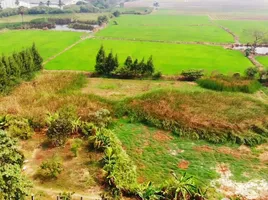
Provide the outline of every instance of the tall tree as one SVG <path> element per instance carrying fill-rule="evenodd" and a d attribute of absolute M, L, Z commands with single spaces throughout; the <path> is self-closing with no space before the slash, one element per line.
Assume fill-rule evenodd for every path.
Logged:
<path fill-rule="evenodd" d="M 58 6 L 61 8 L 62 8 L 63 4 L 62 0 L 59 0 Z"/>
<path fill-rule="evenodd" d="M 4 91 L 7 86 L 8 81 L 7 80 L 7 76 L 6 69 L 4 65 L 1 60 L 0 58 L 0 91 Z"/>
<path fill-rule="evenodd" d="M 19 0 L 16 0 L 15 3 L 18 7 L 20 3 Z"/>
<path fill-rule="evenodd" d="M 43 63 L 43 59 L 40 55 L 35 45 L 35 43 L 33 43 L 31 50 L 34 63 L 35 67 L 34 66 L 35 71 L 41 70 L 43 68 L 42 63 Z"/>
<path fill-rule="evenodd" d="M 8 58 L 10 70 L 10 78 L 15 79 L 19 77 L 20 77 L 20 72 L 21 74 L 20 68 L 17 62 L 15 61 L 14 56 L 9 56 Z"/>
<path fill-rule="evenodd" d="M 128 56 L 126 60 L 125 59 L 125 63 L 124 63 L 126 67 L 131 68 L 131 66 L 133 62 L 131 56 Z"/>
<path fill-rule="evenodd" d="M 115 64 L 113 55 L 112 50 L 108 55 L 106 59 L 105 66 L 104 76 L 105 75 L 110 75 L 110 74 L 115 68 Z"/>
<path fill-rule="evenodd" d="M 24 16 L 25 8 L 22 6 L 21 5 L 18 9 L 18 11 L 21 16 L 22 22 L 22 26 L 24 21 Z"/>
<path fill-rule="evenodd" d="M 96 57 L 95 71 L 100 74 L 103 74 L 104 72 L 105 64 L 106 60 L 105 51 L 103 45 L 102 45 L 99 50 Z"/>
<path fill-rule="evenodd" d="M 20 152 L 16 146 L 16 142 L 5 133 L 4 131 L 0 130 L 0 195 L 4 199 L 11 199 L 18 200 L 23 199 L 25 195 L 29 194 L 29 190 L 32 186 L 31 184 L 21 173 L 22 166 L 24 158 L 23 154 L 21 153 Z"/>
<path fill-rule="evenodd" d="M 154 70 L 153 58 L 151 55 L 146 64 L 146 69 L 145 67 L 146 71 L 145 69 L 146 72 L 145 73 L 149 75 L 152 75 L 153 74 L 155 69 Z"/>
<path fill-rule="evenodd" d="M 47 1 L 47 6 L 49 7 L 51 2 L 50 1 L 50 0 Z"/>

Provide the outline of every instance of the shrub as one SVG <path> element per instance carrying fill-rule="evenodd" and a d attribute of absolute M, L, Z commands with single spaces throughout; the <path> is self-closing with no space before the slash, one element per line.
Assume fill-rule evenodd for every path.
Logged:
<path fill-rule="evenodd" d="M 94 30 L 94 26 L 87 24 L 76 23 L 72 23 L 67 27 L 75 29 L 90 30 L 90 31 Z"/>
<path fill-rule="evenodd" d="M 38 176 L 43 179 L 54 179 L 58 177 L 62 171 L 63 171 L 61 158 L 58 158 L 60 157 L 54 155 L 52 158 L 42 162 L 40 166 L 40 168 L 37 173 Z"/>
<path fill-rule="evenodd" d="M 117 10 L 118 11 L 113 12 L 113 16 L 118 17 L 119 17 L 121 13 Z"/>
<path fill-rule="evenodd" d="M 72 125 L 71 121 L 65 118 L 61 117 L 59 117 L 59 118 L 52 122 L 47 131 L 47 136 L 52 143 L 53 145 L 58 146 L 64 145 L 67 139 L 68 139 L 72 132 Z"/>
<path fill-rule="evenodd" d="M 203 70 L 189 70 L 185 71 L 182 71 L 181 75 L 183 76 L 183 80 L 188 81 L 195 81 L 199 79 L 204 76 Z"/>
<path fill-rule="evenodd" d="M 107 127 L 112 123 L 112 119 L 110 111 L 106 109 L 101 109 L 95 113 L 94 114 L 93 116 L 90 116 L 91 121 L 97 126 L 101 128 L 103 128 Z"/>
<path fill-rule="evenodd" d="M 18 137 L 22 139 L 27 139 L 31 137 L 34 133 L 33 129 L 31 127 L 28 119 L 21 117 L 9 115 L 6 115 L 0 119 L 0 128 L 4 129 L 13 137 Z"/>
<path fill-rule="evenodd" d="M 71 147 L 71 151 L 74 155 L 76 158 L 78 156 L 78 152 L 81 147 L 83 141 L 80 139 L 75 139 L 72 143 Z"/>
<path fill-rule="evenodd" d="M 64 193 L 59 193 L 59 199 L 62 200 L 72 200 L 72 195 L 73 197 L 74 192 L 62 192 Z"/>
<path fill-rule="evenodd" d="M 242 78 L 234 77 L 221 76 L 217 76 L 215 77 L 214 77 L 199 79 L 197 82 L 201 87 L 214 90 L 220 91 L 239 92 L 249 93 L 253 93 L 257 91 L 261 88 L 261 84 L 258 81 L 254 80 L 250 80 Z"/>
<path fill-rule="evenodd" d="M 155 81 L 156 80 L 161 79 L 162 75 L 162 73 L 161 72 L 157 72 L 153 74 L 152 77 Z"/>
<path fill-rule="evenodd" d="M 84 122 L 82 122 L 80 129 L 82 134 L 86 136 L 95 135 L 97 131 L 97 130 L 96 126 L 92 123 Z"/>
<path fill-rule="evenodd" d="M 245 73 L 246 77 L 250 79 L 254 79 L 257 73 L 258 73 L 258 69 L 255 67 L 250 67 L 246 69 Z"/>

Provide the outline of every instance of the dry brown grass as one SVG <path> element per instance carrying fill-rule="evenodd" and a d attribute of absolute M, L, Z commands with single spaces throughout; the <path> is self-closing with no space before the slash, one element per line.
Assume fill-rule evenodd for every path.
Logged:
<path fill-rule="evenodd" d="M 89 112 L 94 112 L 97 110 L 106 106 L 105 104 L 91 98 L 84 94 L 77 93 L 63 94 L 60 93 L 61 90 L 69 86 L 77 77 L 77 73 L 69 72 L 52 72 L 44 71 L 34 80 L 30 82 L 24 82 L 18 87 L 9 95 L 0 98 L 0 114 L 14 114 L 23 116 L 42 120 L 48 112 L 54 112 L 63 106 L 68 105 L 73 105 L 77 107 L 79 115 L 83 117 L 84 116 L 88 115 Z"/>
<path fill-rule="evenodd" d="M 146 120 L 158 126 L 164 126 L 165 129 L 174 130 L 175 127 L 189 132 L 197 132 L 202 135 L 208 133 L 212 134 L 214 133 L 219 136 L 229 137 L 228 134 L 235 135 L 237 134 L 241 136 L 247 135 L 250 132 L 254 134 L 252 130 L 252 126 L 264 127 L 268 128 L 268 105 L 242 94 L 237 94 L 213 92 L 184 92 L 173 90 L 163 90 L 161 91 L 153 92 L 143 96 L 140 98 L 135 98 L 128 101 L 125 109 L 128 113 L 141 119 Z"/>

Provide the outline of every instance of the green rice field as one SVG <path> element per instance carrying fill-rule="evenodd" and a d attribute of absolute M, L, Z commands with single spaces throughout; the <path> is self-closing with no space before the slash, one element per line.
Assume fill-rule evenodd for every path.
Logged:
<path fill-rule="evenodd" d="M 237 72 L 243 73 L 247 67 L 252 66 L 252 64 L 241 52 L 237 51 L 224 49 L 225 48 L 219 46 L 197 45 L 172 44 L 148 42 L 137 42 L 125 41 L 107 40 L 91 39 L 82 42 L 68 51 L 62 54 L 48 63 L 45 67 L 46 69 L 57 70 L 74 70 L 93 71 L 94 69 L 96 55 L 101 45 L 103 44 L 107 53 L 112 50 L 114 54 L 118 54 L 119 61 L 122 66 L 127 56 L 133 56 L 131 57 L 141 59 L 144 57 L 146 60 L 151 54 L 153 57 L 156 69 L 167 75 L 178 74 L 183 70 L 192 69 L 202 69 L 206 72 L 210 72 L 217 71 L 225 74 Z"/>
<path fill-rule="evenodd" d="M 216 25 L 210 22 L 207 16 L 192 16 L 176 15 L 172 16 L 168 15 L 156 15 L 139 15 L 138 16 L 132 15 L 122 16 L 111 20 L 107 28 L 104 29 L 95 35 L 103 37 L 120 38 L 128 39 L 147 40 L 153 40 L 184 42 L 202 42 L 225 43 L 230 43 L 234 42 L 233 37 L 225 31 L 220 28 Z"/>
<path fill-rule="evenodd" d="M 267 68 L 268 68 L 268 56 L 257 56 L 256 59 Z"/>
<path fill-rule="evenodd" d="M 268 30 L 268 21 L 245 21 L 241 20 L 243 21 L 236 20 L 238 21 L 230 20 L 226 20 L 222 21 L 220 20 L 216 22 L 229 29 L 236 34 L 239 38 L 240 42 L 245 43 L 251 43 L 254 41 L 254 37 L 252 36 L 252 32 L 254 31 L 258 31 L 267 32 Z"/>
<path fill-rule="evenodd" d="M 53 31 L 33 30 L 25 31 L 12 31 L 0 32 L 0 49 L 1 53 L 8 54 L 14 51 L 19 51 L 23 48 L 26 48 L 32 45 L 34 41 L 39 50 L 41 55 L 45 60 L 54 55 L 60 52 L 80 39 L 83 33 L 73 32 L 63 32 Z"/>

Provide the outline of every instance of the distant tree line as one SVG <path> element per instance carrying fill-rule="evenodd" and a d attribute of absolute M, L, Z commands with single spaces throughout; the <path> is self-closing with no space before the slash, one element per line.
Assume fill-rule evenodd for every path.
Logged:
<path fill-rule="evenodd" d="M 114 76 L 124 78 L 135 78 L 148 77 L 152 76 L 155 70 L 152 55 L 147 61 L 146 63 L 144 59 L 142 59 L 139 63 L 138 59 L 135 59 L 134 62 L 130 56 L 127 57 L 124 63 L 124 66 L 119 68 L 118 56 L 116 55 L 114 56 L 112 50 L 107 57 L 103 46 L 101 46 L 97 54 L 96 59 L 95 71 L 100 75 L 109 76 Z"/>
<path fill-rule="evenodd" d="M 28 48 L 21 51 L 22 52 L 14 53 L 9 56 L 2 55 L 2 57 L 0 57 L 0 92 L 2 93 L 7 91 L 11 88 L 15 86 L 17 84 L 22 80 L 27 80 L 33 77 L 34 73 L 42 69 L 42 64 L 43 60 L 38 51 L 34 43 L 31 48 Z"/>

